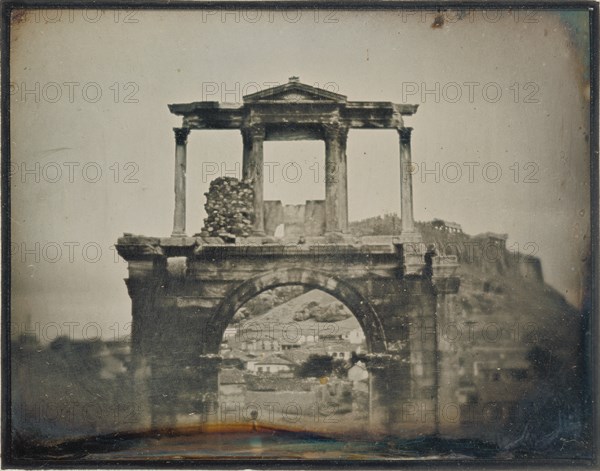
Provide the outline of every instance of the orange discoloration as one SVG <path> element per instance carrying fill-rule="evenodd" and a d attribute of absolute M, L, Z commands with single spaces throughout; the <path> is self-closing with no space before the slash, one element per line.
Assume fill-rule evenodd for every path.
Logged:
<path fill-rule="evenodd" d="M 27 11 L 22 9 L 17 9 L 19 10 L 15 10 L 11 11 L 11 25 L 19 24 L 23 23 L 27 21 Z"/>

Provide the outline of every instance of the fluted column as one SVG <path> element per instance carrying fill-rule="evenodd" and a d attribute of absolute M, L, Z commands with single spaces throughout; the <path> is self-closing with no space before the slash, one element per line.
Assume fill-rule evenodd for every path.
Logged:
<path fill-rule="evenodd" d="M 175 199 L 174 220 L 172 236 L 185 236 L 186 226 L 186 152 L 187 140 L 190 130 L 189 128 L 173 128 L 175 135 L 176 146 L 175 157 L 175 178 L 174 185 Z"/>
<path fill-rule="evenodd" d="M 324 125 L 324 134 L 326 147 L 325 166 L 326 204 L 326 233 L 336 232 L 341 233 L 348 232 L 348 207 L 347 184 L 347 170 L 346 147 L 347 142 L 348 128 L 337 123 L 333 124 Z"/>
<path fill-rule="evenodd" d="M 264 126 L 255 124 L 242 128 L 243 146 L 243 178 L 252 181 L 254 193 L 253 202 L 253 206 L 255 217 L 253 231 L 254 235 L 264 235 L 264 206 L 263 202 L 264 196 L 263 167 L 264 167 L 263 146 L 265 135 L 265 130 Z"/>
<path fill-rule="evenodd" d="M 400 183 L 401 205 L 401 227 L 402 233 L 411 233 L 415 232 L 413 213 L 412 169 L 411 152 L 411 139 L 412 127 L 403 127 L 398 129 L 400 141 Z"/>

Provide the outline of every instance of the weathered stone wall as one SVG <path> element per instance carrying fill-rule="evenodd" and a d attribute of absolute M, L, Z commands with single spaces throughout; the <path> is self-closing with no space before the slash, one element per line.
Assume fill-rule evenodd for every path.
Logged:
<path fill-rule="evenodd" d="M 266 235 L 270 236 L 274 235 L 275 231 L 279 225 L 284 223 L 284 215 L 283 206 L 281 201 L 264 201 L 264 223 L 265 231 Z"/>
<path fill-rule="evenodd" d="M 132 299 L 134 359 L 139 364 L 145 364 L 149 373 L 144 390 L 151 405 L 154 425 L 177 424 L 177 416 L 198 417 L 217 400 L 219 348 L 224 331 L 239 307 L 249 299 L 265 290 L 284 285 L 299 284 L 324 290 L 344 302 L 355 315 L 364 330 L 370 352 L 366 359 L 372 382 L 371 397 L 372 422 L 375 429 L 393 431 L 402 435 L 415 434 L 417 428 L 407 428 L 400 419 L 406 402 L 418 402 L 435 410 L 437 358 L 435 336 L 411 336 L 410 327 L 418 322 L 435 325 L 436 305 L 448 283 L 440 281 L 441 291 L 434 286 L 430 277 L 404 275 L 402 254 L 391 245 L 364 247 L 339 244 L 308 246 L 266 246 L 200 245 L 196 240 L 182 241 L 130 238 L 119 240 L 118 250 L 129 262 L 128 288 Z"/>
<path fill-rule="evenodd" d="M 297 238 L 305 235 L 304 221 L 305 219 L 305 212 L 306 206 L 301 204 L 297 205 L 284 205 L 284 212 L 285 236 L 290 237 Z"/>
<path fill-rule="evenodd" d="M 541 263 L 540 259 L 530 256 L 523 256 L 519 259 L 518 264 L 519 272 L 522 278 L 526 279 L 529 281 L 539 283 L 544 283 L 543 275 Z"/>
<path fill-rule="evenodd" d="M 305 235 L 310 236 L 319 236 L 324 234 L 326 229 L 326 215 L 325 200 L 307 200 L 306 205 L 304 225 L 305 229 Z"/>
<path fill-rule="evenodd" d="M 264 225 L 266 235 L 273 236 L 277 227 L 281 224 L 285 224 L 285 237 L 298 239 L 301 236 L 314 237 L 323 236 L 325 233 L 326 225 L 325 200 L 307 200 L 305 205 L 284 205 L 279 201 L 264 201 Z"/>

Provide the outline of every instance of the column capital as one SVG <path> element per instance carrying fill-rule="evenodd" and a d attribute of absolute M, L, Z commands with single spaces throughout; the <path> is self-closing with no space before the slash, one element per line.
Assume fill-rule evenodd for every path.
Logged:
<path fill-rule="evenodd" d="M 397 129 L 398 133 L 399 133 L 400 139 L 403 142 L 410 142 L 413 129 L 412 127 L 402 127 Z"/>
<path fill-rule="evenodd" d="M 176 144 L 179 145 L 186 145 L 187 143 L 187 139 L 190 132 L 190 128 L 184 127 L 180 128 L 173 128 L 173 129 L 175 136 Z"/>
<path fill-rule="evenodd" d="M 253 123 L 248 125 L 241 128 L 241 132 L 244 139 L 253 140 L 265 140 L 266 129 L 264 124 Z"/>
<path fill-rule="evenodd" d="M 161 271 L 157 269 L 151 269 L 153 270 L 148 270 L 146 276 L 140 276 L 130 277 L 124 280 L 128 291 L 129 296 L 133 299 L 137 297 L 138 298 L 149 300 L 153 294 L 157 291 L 162 283 L 163 275 Z"/>
<path fill-rule="evenodd" d="M 338 122 L 334 122 L 332 123 L 327 123 L 322 125 L 323 131 L 324 136 L 326 141 L 336 140 L 340 142 L 346 140 L 349 130 L 348 126 L 342 124 Z"/>

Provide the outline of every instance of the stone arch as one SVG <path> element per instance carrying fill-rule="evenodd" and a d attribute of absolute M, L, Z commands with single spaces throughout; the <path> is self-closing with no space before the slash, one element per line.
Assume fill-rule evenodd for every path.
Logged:
<path fill-rule="evenodd" d="M 377 313 L 366 299 L 350 284 L 325 272 L 300 268 L 287 268 L 261 274 L 242 283 L 229 291 L 208 322 L 209 327 L 206 339 L 207 353 L 218 353 L 219 348 L 226 328 L 239 308 L 252 298 L 263 292 L 280 286 L 301 285 L 321 290 L 331 295 L 347 306 L 359 323 L 365 335 L 368 349 L 370 353 L 379 353 L 386 352 L 385 334 L 382 323 Z"/>

